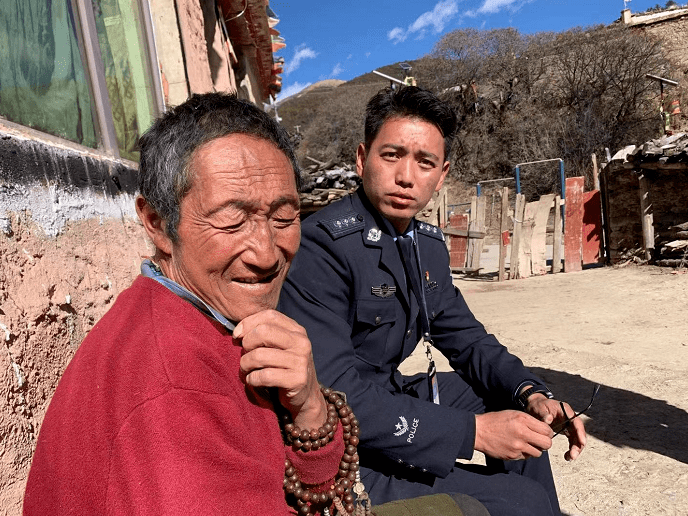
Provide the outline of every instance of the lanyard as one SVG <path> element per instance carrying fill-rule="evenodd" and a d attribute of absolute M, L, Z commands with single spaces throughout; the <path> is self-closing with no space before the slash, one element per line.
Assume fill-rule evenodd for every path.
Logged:
<path fill-rule="evenodd" d="M 413 238 L 405 235 L 397 238 L 403 259 L 406 265 L 408 280 L 419 305 L 423 338 L 426 348 L 426 354 L 429 364 L 427 375 L 429 384 L 430 398 L 436 404 L 440 404 L 439 397 L 439 392 L 436 374 L 436 367 L 433 359 L 431 350 L 433 343 L 431 336 L 430 326 L 424 290 L 422 286 L 421 267 L 418 238 L 417 230 L 414 229 L 414 233 Z M 418 271 L 413 271 L 415 267 Z"/>

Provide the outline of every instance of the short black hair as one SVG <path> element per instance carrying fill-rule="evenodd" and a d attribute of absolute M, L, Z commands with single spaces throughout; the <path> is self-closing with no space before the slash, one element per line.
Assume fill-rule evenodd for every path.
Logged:
<path fill-rule="evenodd" d="M 380 91 L 370 99 L 366 107 L 365 130 L 365 147 L 368 152 L 372 144 L 384 123 L 391 118 L 397 117 L 408 118 L 417 118 L 428 122 L 436 126 L 444 138 L 444 159 L 446 160 L 449 155 L 458 125 L 456 114 L 452 108 L 429 91 L 415 86 L 406 86 L 397 89 L 387 88 Z"/>
<path fill-rule="evenodd" d="M 301 186 L 300 170 L 287 131 L 267 114 L 249 101 L 238 99 L 235 94 L 215 93 L 193 95 L 183 103 L 162 115 L 140 138 L 139 193 L 165 222 L 166 233 L 173 242 L 177 241 L 181 201 L 191 187 L 193 178 L 189 167 L 195 151 L 207 142 L 232 134 L 245 134 L 264 139 L 272 143 L 285 154 L 293 167 L 297 189 Z"/>

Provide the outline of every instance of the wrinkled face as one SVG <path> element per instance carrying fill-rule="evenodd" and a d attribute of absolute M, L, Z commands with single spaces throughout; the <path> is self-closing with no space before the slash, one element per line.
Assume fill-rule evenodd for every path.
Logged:
<path fill-rule="evenodd" d="M 357 171 L 363 182 L 364 191 L 375 208 L 392 223 L 398 232 L 404 232 L 411 220 L 430 200 L 434 192 L 439 190 L 449 169 L 449 162 L 444 161 L 444 139 L 438 128 L 433 124 L 417 118 L 393 117 L 384 122 L 367 153 L 363 144 L 359 146 L 357 156 Z"/>
<path fill-rule="evenodd" d="M 269 141 L 245 134 L 233 134 L 210 141 L 196 150 L 191 162 L 192 186 L 181 202 L 177 242 L 173 244 L 168 267 L 164 268 L 166 275 L 198 296 L 235 323 L 259 311 L 276 307 L 281 287 L 300 242 L 299 200 L 293 168 L 285 154 Z"/>

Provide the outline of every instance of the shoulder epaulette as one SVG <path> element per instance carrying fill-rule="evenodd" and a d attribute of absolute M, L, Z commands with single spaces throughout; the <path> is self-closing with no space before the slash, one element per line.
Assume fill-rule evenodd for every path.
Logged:
<path fill-rule="evenodd" d="M 318 220 L 319 224 L 323 226 L 333 239 L 335 239 L 362 230 L 365 225 L 363 216 L 355 212 L 349 212 L 336 218 L 325 220 Z"/>
<path fill-rule="evenodd" d="M 417 222 L 417 231 L 422 234 L 430 236 L 442 241 L 444 241 L 444 236 L 442 230 L 438 227 L 434 225 L 423 222 Z"/>

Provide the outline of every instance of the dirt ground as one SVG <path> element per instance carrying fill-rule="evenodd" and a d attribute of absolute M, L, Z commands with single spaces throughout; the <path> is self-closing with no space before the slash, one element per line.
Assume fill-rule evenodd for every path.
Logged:
<path fill-rule="evenodd" d="M 477 279 L 457 278 L 455 282 L 479 320 L 530 368 L 544 379 L 557 396 L 580 411 L 589 401 L 595 383 L 601 384 L 600 392 L 586 420 L 588 442 L 583 454 L 573 463 L 562 459 L 568 443 L 564 437 L 556 437 L 551 453 L 551 461 L 563 513 L 569 516 L 688 515 L 688 293 L 688 272 L 649 266 L 629 266 L 591 269 L 575 273 L 549 275 L 499 283 L 489 277 Z M 402 365 L 406 372 L 425 370 L 427 363 L 423 353 L 417 352 Z M 438 361 L 439 368 L 449 370 L 446 361 Z M 477 452 L 473 462 L 482 462 Z"/>

